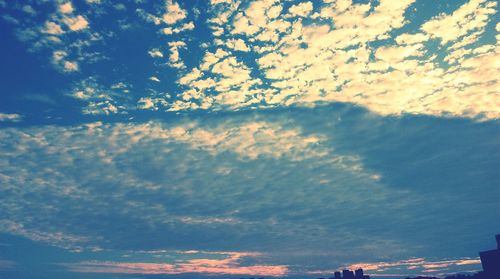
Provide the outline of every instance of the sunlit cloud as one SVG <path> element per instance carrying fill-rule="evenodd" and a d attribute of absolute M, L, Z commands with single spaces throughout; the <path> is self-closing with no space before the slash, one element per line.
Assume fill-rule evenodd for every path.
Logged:
<path fill-rule="evenodd" d="M 358 263 L 352 264 L 346 268 L 353 269 L 361 268 L 369 273 L 375 275 L 379 274 L 384 276 L 393 273 L 396 275 L 405 274 L 430 274 L 441 275 L 449 273 L 452 269 L 455 273 L 459 270 L 469 272 L 477 270 L 481 270 L 481 262 L 479 258 L 466 258 L 447 260 L 428 260 L 424 258 L 414 258 L 395 262 Z"/>
<path fill-rule="evenodd" d="M 37 273 L 37 267 L 59 263 L 69 255 L 63 272 L 116 273 L 118 278 L 135 274 L 183 274 L 289 276 L 330 273 L 336 268 L 364 268 L 367 273 L 380 276 L 437 275 L 480 270 L 477 253 L 498 227 L 499 189 L 496 185 L 500 110 L 498 0 L 438 1 L 430 5 L 427 0 L 373 1 L 327 0 L 318 1 L 296 0 L 125 1 L 93 0 L 78 1 L 0 0 L 3 63 L 6 69 L 1 76 L 0 127 L 0 270 Z M 76 276 L 101 277 L 107 274 L 72 274 Z"/>
<path fill-rule="evenodd" d="M 195 273 L 207 275 L 249 275 L 272 276 L 284 276 L 288 271 L 287 266 L 281 265 L 243 265 L 239 263 L 241 259 L 247 257 L 258 257 L 259 253 L 251 253 L 239 252 L 225 253 L 219 253 L 227 256 L 223 259 L 193 259 L 181 262 L 171 263 L 147 263 L 125 262 L 84 262 L 73 264 L 65 264 L 66 267 L 73 272 L 94 273 L 112 273 L 135 274 L 174 274 Z M 197 254 L 195 251 L 187 254 Z"/>

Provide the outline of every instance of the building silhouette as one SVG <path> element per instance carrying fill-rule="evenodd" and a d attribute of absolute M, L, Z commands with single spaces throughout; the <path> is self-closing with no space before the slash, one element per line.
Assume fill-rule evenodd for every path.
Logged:
<path fill-rule="evenodd" d="M 351 271 L 346 269 L 345 268 L 342 272 L 343 279 L 354 279 L 355 277 L 354 278 L 354 273 Z"/>
<path fill-rule="evenodd" d="M 334 272 L 334 277 L 330 277 L 329 279 L 370 279 L 370 276 L 366 275 L 364 275 L 363 269 L 358 269 L 354 271 L 354 272 L 350 270 L 345 269 L 341 271 L 343 272 L 337 271 Z"/>
<path fill-rule="evenodd" d="M 496 235 L 497 249 L 481 252 L 479 253 L 483 270 L 475 274 L 461 274 L 453 275 L 445 277 L 445 279 L 500 279 L 500 235 Z M 434 277 L 424 277 L 420 276 L 413 278 L 406 278 L 409 279 L 439 279 Z"/>
<path fill-rule="evenodd" d="M 483 270 L 484 278 L 491 278 L 493 279 L 500 278 L 500 234 L 496 235 L 497 249 L 481 252 L 479 253 Z"/>

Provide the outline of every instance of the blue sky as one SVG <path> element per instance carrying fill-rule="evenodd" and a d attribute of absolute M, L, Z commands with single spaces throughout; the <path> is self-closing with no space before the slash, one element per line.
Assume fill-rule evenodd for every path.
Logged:
<path fill-rule="evenodd" d="M 185 278 L 267 276 L 298 278 L 325 276 L 338 269 L 362 267 L 373 276 L 437 275 L 481 270 L 477 252 L 495 247 L 493 235 L 500 232 L 498 163 L 500 159 L 499 36 L 498 1 L 482 0 L 458 1 L 403 0 L 399 1 L 274 1 L 209 0 L 205 1 L 115 1 L 103 0 L 69 1 L 0 1 L 0 278 Z"/>

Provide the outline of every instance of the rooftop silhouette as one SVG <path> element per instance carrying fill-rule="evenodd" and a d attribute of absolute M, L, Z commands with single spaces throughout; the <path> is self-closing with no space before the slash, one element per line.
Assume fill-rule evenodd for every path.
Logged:
<path fill-rule="evenodd" d="M 497 248 L 493 250 L 484 251 L 479 253 L 483 270 L 475 274 L 469 275 L 461 274 L 448 276 L 443 279 L 500 279 L 500 234 L 496 236 Z M 408 278 L 406 279 L 440 279 L 435 277 L 426 277 L 418 276 L 420 277 Z"/>
<path fill-rule="evenodd" d="M 371 276 L 365 275 L 364 274 L 363 269 L 358 269 L 354 271 L 355 272 L 345 269 L 341 271 L 343 272 L 337 271 L 334 272 L 334 277 L 330 277 L 327 279 L 369 279 L 370 277 Z M 324 278 L 317 278 L 320 279 L 326 279 Z"/>
<path fill-rule="evenodd" d="M 500 279 L 500 234 L 496 236 L 497 248 L 495 249 L 482 252 L 479 253 L 483 270 L 475 274 L 463 274 L 451 275 L 443 278 L 446 279 Z M 370 276 L 364 274 L 363 269 L 358 269 L 353 271 L 345 269 L 341 271 L 335 271 L 332 277 L 327 278 L 323 277 L 317 279 L 370 279 Z M 418 276 L 412 278 L 408 277 L 405 279 L 439 279 L 441 278 L 429 276 Z M 254 279 L 253 277 L 248 279 Z M 245 279 L 244 277 L 239 279 Z M 264 279 L 263 277 L 258 279 Z"/>
<path fill-rule="evenodd" d="M 486 277 L 483 278 L 496 278 L 500 278 L 500 234 L 496 235 L 497 249 L 481 252 L 479 254 L 480 256 L 483 269 L 483 272 Z"/>

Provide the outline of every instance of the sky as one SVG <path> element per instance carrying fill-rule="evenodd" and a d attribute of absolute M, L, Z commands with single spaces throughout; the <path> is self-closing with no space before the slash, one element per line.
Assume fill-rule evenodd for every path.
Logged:
<path fill-rule="evenodd" d="M 499 8 L 496 0 L 317 0 L 313 1 L 239 0 L 126 0 L 0 0 L 0 279 L 37 278 L 238 278 L 248 276 L 300 278 L 330 277 L 334 270 L 361 268 L 377 279 L 481 271 L 478 252 L 495 248 L 494 235 L 500 233 L 500 166 Z"/>

